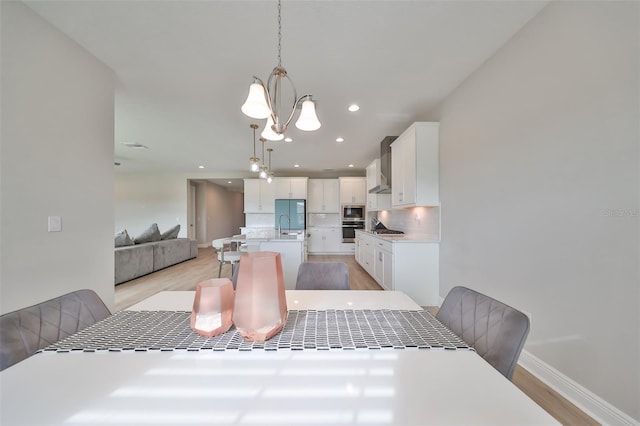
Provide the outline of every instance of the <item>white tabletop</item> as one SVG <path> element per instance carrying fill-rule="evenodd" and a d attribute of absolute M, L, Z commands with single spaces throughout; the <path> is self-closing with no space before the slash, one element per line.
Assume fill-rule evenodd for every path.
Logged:
<path fill-rule="evenodd" d="M 381 424 L 386 425 L 425 424 L 445 424 L 538 425 L 558 423 L 517 388 L 472 351 L 403 349 L 405 350 L 247 351 L 198 352 L 42 353 L 0 372 L 2 406 L 0 423 L 9 425 L 32 424 L 59 425 L 169 425 L 254 424 L 288 425 Z M 306 309 L 321 309 L 308 306 L 323 306 L 333 299 L 337 309 L 343 309 L 356 299 L 352 291 L 325 291 L 324 301 L 311 293 L 288 292 L 288 304 L 295 300 Z M 177 309 L 190 311 L 189 291 L 155 296 L 157 304 L 139 303 L 136 309 L 168 309 L 160 302 L 183 300 Z M 370 292 L 380 294 L 374 308 L 407 309 L 393 295 L 385 307 L 381 301 L 392 292 Z"/>
<path fill-rule="evenodd" d="M 291 310 L 315 310 L 338 309 L 388 309 L 411 310 L 419 310 L 423 309 L 404 293 L 397 291 L 350 291 L 304 290 L 286 290 L 287 307 Z M 126 309 L 129 310 L 177 310 L 188 311 L 192 310 L 195 293 L 194 291 L 164 291 L 156 294 Z"/>

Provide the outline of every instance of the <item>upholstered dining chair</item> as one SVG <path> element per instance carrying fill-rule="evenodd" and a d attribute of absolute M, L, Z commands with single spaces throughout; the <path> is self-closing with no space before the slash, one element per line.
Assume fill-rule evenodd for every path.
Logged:
<path fill-rule="evenodd" d="M 490 297 L 465 287 L 458 286 L 451 289 L 445 298 L 436 316 L 438 320 L 475 349 L 477 353 L 481 356 L 503 375 L 511 381 L 516 364 L 525 342 L 530 328 L 529 318 L 521 312 Z"/>
<path fill-rule="evenodd" d="M 0 371 L 29 357 L 39 350 L 44 348 L 111 315 L 109 310 L 100 298 L 93 290 L 85 289 L 75 291 L 35 305 L 4 314 L 0 318 Z"/>
<path fill-rule="evenodd" d="M 349 273 L 347 264 L 342 262 L 304 262 L 299 265 L 296 283 L 296 290 L 349 290 Z"/>
<path fill-rule="evenodd" d="M 223 264 L 230 264 L 232 268 L 232 277 L 234 273 L 243 251 L 238 250 L 239 243 L 232 240 L 232 238 L 227 237 L 213 240 L 212 243 L 212 247 L 216 250 L 219 263 L 219 272 L 218 277 L 220 277 Z M 235 249 L 231 246 L 236 245 Z"/>

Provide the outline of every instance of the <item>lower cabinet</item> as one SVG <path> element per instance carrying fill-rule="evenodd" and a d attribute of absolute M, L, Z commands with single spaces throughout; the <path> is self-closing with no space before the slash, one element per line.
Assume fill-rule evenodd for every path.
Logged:
<path fill-rule="evenodd" d="M 392 240 L 387 237 L 381 237 L 358 231 L 356 235 L 356 260 L 375 280 L 383 289 L 401 291 L 405 293 L 421 306 L 437 306 L 439 297 L 439 242 L 394 239 Z"/>
<path fill-rule="evenodd" d="M 374 271 L 373 276 L 380 286 L 387 290 L 394 290 L 393 283 L 393 243 L 389 241 L 375 241 L 374 246 Z"/>
<path fill-rule="evenodd" d="M 342 238 L 341 229 L 337 227 L 329 228 L 313 227 L 307 228 L 308 236 L 308 254 L 321 254 L 338 253 L 342 252 L 342 246 L 341 248 Z"/>

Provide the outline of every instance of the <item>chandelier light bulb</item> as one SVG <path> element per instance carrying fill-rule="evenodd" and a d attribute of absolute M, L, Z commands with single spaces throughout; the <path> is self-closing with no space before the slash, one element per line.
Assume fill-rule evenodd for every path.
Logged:
<path fill-rule="evenodd" d="M 316 114 L 315 107 L 315 103 L 308 98 L 302 104 L 302 109 L 299 117 L 295 124 L 298 129 L 305 131 L 314 131 L 320 128 L 321 124 Z"/>
<path fill-rule="evenodd" d="M 267 178 L 267 183 L 272 183 L 273 179 L 273 175 L 272 173 L 268 173 L 267 177 L 266 180 Z"/>
<path fill-rule="evenodd" d="M 266 101 L 264 87 L 259 83 L 255 82 L 249 86 L 250 88 L 248 96 L 244 104 L 242 105 L 241 110 L 245 115 L 255 119 L 263 119 L 268 117 L 271 113 L 271 111 Z"/>
<path fill-rule="evenodd" d="M 260 166 L 260 170 L 259 177 L 262 179 L 267 179 L 268 175 L 267 171 L 267 167 L 266 166 L 262 166 L 261 168 Z"/>
<path fill-rule="evenodd" d="M 261 134 L 262 137 L 268 140 L 275 141 L 279 141 L 283 139 L 285 135 L 276 133 L 272 128 L 274 124 L 273 120 L 272 120 L 271 116 L 269 116 L 266 123 L 265 127 Z"/>

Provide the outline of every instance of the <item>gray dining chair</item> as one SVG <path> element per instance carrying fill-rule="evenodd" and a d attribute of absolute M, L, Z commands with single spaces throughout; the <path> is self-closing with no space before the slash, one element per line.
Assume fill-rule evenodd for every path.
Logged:
<path fill-rule="evenodd" d="M 295 289 L 298 290 L 349 290 L 349 273 L 347 264 L 342 262 L 304 262 L 299 265 Z"/>
<path fill-rule="evenodd" d="M 525 342 L 530 328 L 529 318 L 521 312 L 490 297 L 465 287 L 458 286 L 451 289 L 445 298 L 436 316 L 438 320 L 475 349 L 477 353 L 511 381 L 516 364 Z"/>
<path fill-rule="evenodd" d="M 100 298 L 93 290 L 85 289 L 72 292 L 23 309 L 4 314 L 0 318 L 0 371 L 25 359 L 44 348 L 111 315 L 109 310 Z"/>

